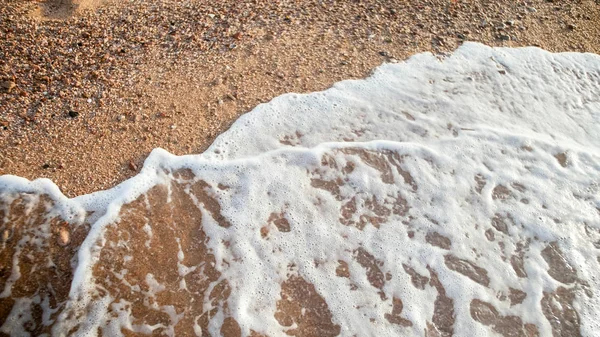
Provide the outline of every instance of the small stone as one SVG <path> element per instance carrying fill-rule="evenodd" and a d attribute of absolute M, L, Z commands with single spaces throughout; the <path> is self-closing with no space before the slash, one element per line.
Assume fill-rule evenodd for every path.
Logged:
<path fill-rule="evenodd" d="M 464 34 L 459 33 L 458 35 L 457 33 L 457 38 L 462 39 L 460 40 L 465 40 L 466 38 Z"/>
<path fill-rule="evenodd" d="M 50 164 L 46 163 L 43 165 L 42 164 L 42 169 L 46 169 L 50 168 Z"/>
<path fill-rule="evenodd" d="M 7 242 L 10 236 L 10 231 L 9 229 L 5 229 L 2 233 L 2 242 Z"/>
<path fill-rule="evenodd" d="M 568 29 L 572 31 L 576 29 L 576 25 L 572 24 L 568 24 L 567 26 L 567 30 Z"/>
<path fill-rule="evenodd" d="M 498 70 L 499 73 L 504 75 L 505 73 L 506 75 L 506 70 L 502 69 Z"/>
<path fill-rule="evenodd" d="M 386 51 L 380 51 L 379 54 L 380 55 L 384 57 L 387 57 L 388 55 Z"/>
<path fill-rule="evenodd" d="M 64 246 L 68 244 L 70 240 L 70 234 L 67 228 L 65 227 L 61 227 L 58 232 L 58 236 L 57 241 L 60 246 Z"/>
<path fill-rule="evenodd" d="M 137 171 L 137 165 L 132 161 L 131 160 L 128 164 L 129 169 L 133 171 Z"/>
<path fill-rule="evenodd" d="M 8 92 L 9 92 L 16 86 L 15 82 L 11 81 L 2 81 L 1 83 L 0 81 L 0 86 L 5 90 Z"/>
<path fill-rule="evenodd" d="M 502 34 L 498 36 L 498 40 L 499 39 L 503 41 L 509 41 L 511 39 L 509 35 L 503 34 Z"/>
<path fill-rule="evenodd" d="M 213 19 L 215 18 L 215 14 L 211 14 L 213 13 L 207 15 L 212 19 Z"/>
<path fill-rule="evenodd" d="M 231 36 L 233 37 L 233 38 L 237 40 L 240 40 L 242 36 L 242 33 L 241 32 L 237 32 Z"/>
<path fill-rule="evenodd" d="M 532 13 L 533 13 L 537 12 L 536 8 L 532 7 L 527 7 L 527 10 Z"/>
<path fill-rule="evenodd" d="M 124 120 L 126 118 L 122 115 L 118 115 L 117 117 L 117 121 L 119 121 L 119 122 Z"/>
<path fill-rule="evenodd" d="M 75 111 L 71 110 L 69 110 L 68 113 L 69 117 L 74 118 L 78 117 L 79 115 L 79 113 Z"/>

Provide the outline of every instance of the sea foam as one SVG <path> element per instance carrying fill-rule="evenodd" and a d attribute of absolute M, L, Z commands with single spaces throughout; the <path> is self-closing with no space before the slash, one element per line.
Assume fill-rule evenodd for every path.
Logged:
<path fill-rule="evenodd" d="M 571 53 L 552 54 L 537 48 L 492 48 L 468 42 L 446 58 L 421 53 L 399 64 L 383 64 L 368 79 L 340 82 L 324 92 L 282 95 L 242 116 L 201 155 L 176 156 L 156 148 L 147 159 L 140 174 L 109 190 L 67 200 L 50 181 L 0 176 L 2 200 L 2 262 L 9 264 L 0 275 L 0 299 L 5 319 L 0 331 L 12 335 L 124 335 L 132 331 L 142 334 L 236 336 L 484 336 L 496 334 L 505 336 L 594 335 L 599 328 L 600 180 L 600 56 Z M 68 229 L 72 239 L 66 247 L 56 245 L 57 231 Z M 59 276 L 69 281 L 65 286 L 55 279 Z"/>

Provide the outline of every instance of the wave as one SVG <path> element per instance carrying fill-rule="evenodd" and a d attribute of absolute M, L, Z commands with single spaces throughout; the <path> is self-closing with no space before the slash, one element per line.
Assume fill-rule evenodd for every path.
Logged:
<path fill-rule="evenodd" d="M 592 335 L 597 331 L 600 233 L 600 123 L 600 56 L 589 54 L 552 54 L 536 48 L 492 48 L 468 42 L 445 59 L 422 53 L 402 63 L 381 65 L 368 79 L 341 82 L 321 93 L 283 95 L 243 116 L 202 155 L 177 156 L 155 148 L 138 175 L 109 190 L 67 199 L 49 179 L 30 181 L 12 176 L 0 176 L 0 262 L 0 335 L 93 335 L 124 336 L 149 334 L 251 336 L 451 336 L 499 334 L 505 336 Z"/>

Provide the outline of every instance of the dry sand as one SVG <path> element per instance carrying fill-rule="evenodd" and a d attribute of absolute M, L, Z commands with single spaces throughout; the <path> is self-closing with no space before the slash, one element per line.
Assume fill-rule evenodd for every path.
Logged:
<path fill-rule="evenodd" d="M 538 46 L 551 51 L 600 52 L 600 4 L 597 0 L 567 1 L 452 1 L 444 0 L 420 1 L 151 1 L 49 0 L 44 3 L 26 0 L 6 0 L 0 6 L 0 174 L 14 174 L 30 179 L 49 177 L 70 197 L 112 187 L 137 172 L 152 148 L 161 147 L 177 155 L 201 152 L 242 113 L 283 93 L 323 90 L 340 80 L 365 77 L 379 63 L 405 59 L 416 52 L 448 53 L 466 40 L 497 46 Z"/>

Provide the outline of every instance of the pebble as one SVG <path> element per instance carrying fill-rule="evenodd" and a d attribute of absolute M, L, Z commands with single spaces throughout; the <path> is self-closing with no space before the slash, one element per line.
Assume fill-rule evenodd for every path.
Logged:
<path fill-rule="evenodd" d="M 79 115 L 79 113 L 75 111 L 71 110 L 69 110 L 68 113 L 69 117 L 74 118 L 78 117 Z"/>
<path fill-rule="evenodd" d="M 70 240 L 70 235 L 68 229 L 65 227 L 61 227 L 59 230 L 58 234 L 57 241 L 60 246 L 64 246 L 68 244 Z"/>
<path fill-rule="evenodd" d="M 9 229 L 5 229 L 2 233 L 2 242 L 7 242 L 10 236 L 10 231 Z"/>
<path fill-rule="evenodd" d="M 4 81 L 0 83 L 0 86 L 8 92 L 9 92 L 16 86 L 15 82 L 11 81 Z"/>
<path fill-rule="evenodd" d="M 132 161 L 131 160 L 128 164 L 129 169 L 133 171 L 137 171 L 137 165 Z"/>

